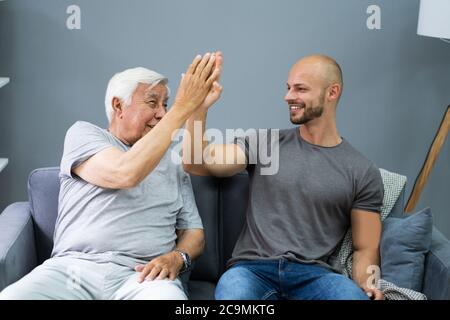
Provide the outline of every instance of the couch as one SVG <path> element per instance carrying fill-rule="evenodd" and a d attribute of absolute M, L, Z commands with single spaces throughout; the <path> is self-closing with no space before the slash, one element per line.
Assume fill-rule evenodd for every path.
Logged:
<path fill-rule="evenodd" d="M 0 291 L 10 284 L 18 280 L 49 257 L 53 244 L 52 238 L 57 212 L 59 188 L 58 167 L 36 169 L 30 174 L 28 182 L 28 190 L 29 200 L 25 202 L 17 202 L 8 206 L 0 216 Z M 244 221 L 248 192 L 248 177 L 245 172 L 229 178 L 202 177 L 192 176 L 192 183 L 197 204 L 205 228 L 206 246 L 203 255 L 196 260 L 187 285 L 190 299 L 214 299 L 214 293 L 215 285 L 224 270 L 226 262 L 230 257 Z M 423 280 L 423 291 L 429 299 L 450 299 L 450 243 L 438 230 L 433 229 L 431 249 L 425 258 L 425 272 Z M 403 217 L 404 190 L 392 210 L 390 216 Z"/>

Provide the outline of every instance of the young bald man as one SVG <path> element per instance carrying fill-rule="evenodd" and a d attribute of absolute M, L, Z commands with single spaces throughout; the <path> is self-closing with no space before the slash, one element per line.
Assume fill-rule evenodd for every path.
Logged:
<path fill-rule="evenodd" d="M 288 78 L 285 100 L 288 105 L 291 123 L 299 126 L 291 129 L 279 130 L 279 138 L 273 141 L 276 135 L 255 133 L 236 138 L 233 144 L 208 144 L 202 140 L 203 161 L 200 165 L 194 163 L 194 149 L 187 138 L 184 144 L 184 167 L 186 171 L 198 175 L 231 176 L 245 169 L 249 172 L 250 186 L 249 201 L 245 223 L 227 267 L 216 288 L 216 299 L 369 299 L 384 299 L 382 292 L 367 285 L 368 266 L 379 265 L 379 247 L 381 232 L 380 215 L 383 197 L 383 184 L 378 168 L 355 149 L 339 134 L 336 124 L 336 108 L 342 93 L 343 83 L 341 68 L 334 59 L 321 55 L 312 55 L 299 60 L 291 69 Z M 350 225 L 352 229 L 354 247 L 352 280 L 340 274 L 340 266 L 337 256 L 339 245 Z M 279 168 L 275 174 L 262 174 L 261 149 L 276 151 L 274 146 L 278 146 Z M 194 121 L 201 121 L 203 131 L 208 108 L 200 108 L 188 119 L 186 128 L 191 137 L 202 137 L 194 134 Z M 218 99 L 222 89 L 219 85 L 210 98 Z M 218 54 L 217 64 L 221 65 L 222 56 Z M 221 164 L 221 159 L 232 160 Z"/>

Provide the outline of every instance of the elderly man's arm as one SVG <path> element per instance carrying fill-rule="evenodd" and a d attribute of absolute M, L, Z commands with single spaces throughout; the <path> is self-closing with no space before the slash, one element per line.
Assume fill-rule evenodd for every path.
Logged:
<path fill-rule="evenodd" d="M 379 266 L 380 261 L 379 254 L 379 249 L 382 225 L 381 223 L 380 214 L 358 209 L 353 209 L 351 213 L 351 219 L 353 242 L 354 249 L 353 258 L 352 274 L 353 279 L 372 299 L 379 300 L 384 299 L 383 295 L 377 288 L 369 288 L 368 279 L 372 274 L 368 272 L 370 266 Z"/>
<path fill-rule="evenodd" d="M 80 165 L 72 169 L 73 172 L 84 180 L 99 187 L 115 189 L 127 189 L 135 186 L 143 180 L 157 165 L 165 153 L 171 142 L 171 134 L 181 126 L 184 115 L 171 109 L 152 130 L 139 140 L 126 152 L 114 147 L 107 148 L 99 152 L 85 161 Z"/>
<path fill-rule="evenodd" d="M 140 265 L 136 266 L 135 270 L 140 273 L 138 280 L 140 282 L 146 280 L 163 279 L 168 278 L 173 281 L 178 275 L 184 263 L 182 258 L 179 252 L 172 251 L 154 259 L 146 265 Z M 205 243 L 203 229 L 184 229 L 177 231 L 177 236 L 178 238 L 176 248 L 177 249 L 187 253 L 191 260 L 195 260 L 203 252 Z"/>
<path fill-rule="evenodd" d="M 197 56 L 189 67 L 180 84 L 174 104 L 171 109 L 150 132 L 138 141 L 126 152 L 113 147 L 105 149 L 91 157 L 80 165 L 72 169 L 72 172 L 91 184 L 106 188 L 121 189 L 133 187 L 142 181 L 157 165 L 165 153 L 171 142 L 172 135 L 202 103 L 214 83 L 219 76 L 220 70 L 213 69 L 215 60 L 214 56 L 206 55 L 202 58 Z"/>

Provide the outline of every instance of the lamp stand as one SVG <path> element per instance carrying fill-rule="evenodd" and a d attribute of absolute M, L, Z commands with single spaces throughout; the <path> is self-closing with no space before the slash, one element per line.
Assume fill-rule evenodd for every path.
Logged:
<path fill-rule="evenodd" d="M 450 105 L 449 105 L 437 132 L 437 133 L 429 150 L 426 159 L 418 176 L 416 180 L 405 210 L 407 213 L 411 213 L 414 209 L 418 201 L 427 181 L 431 171 L 436 161 L 442 147 L 448 134 L 450 126 Z"/>

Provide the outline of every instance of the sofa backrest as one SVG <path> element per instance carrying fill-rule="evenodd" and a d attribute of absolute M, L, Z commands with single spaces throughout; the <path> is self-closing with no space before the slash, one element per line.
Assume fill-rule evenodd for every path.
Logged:
<path fill-rule="evenodd" d="M 220 191 L 221 199 L 222 233 L 223 231 L 222 240 L 223 255 L 222 257 L 221 272 L 223 272 L 226 263 L 231 257 L 234 246 L 242 230 L 246 217 L 246 211 L 248 203 L 249 191 L 249 178 L 246 172 L 242 172 L 232 177 L 221 179 Z"/>
<path fill-rule="evenodd" d="M 42 168 L 32 171 L 28 180 L 28 193 L 31 212 L 34 222 L 35 238 L 38 262 L 40 264 L 50 256 L 53 246 L 53 234 L 58 211 L 58 200 L 60 183 L 58 177 L 59 171 L 59 167 L 53 167 L 51 168 Z"/>
<path fill-rule="evenodd" d="M 190 279 L 195 280 L 203 280 L 212 282 L 216 282 L 219 278 L 221 274 L 221 263 L 222 259 L 221 254 L 222 250 L 220 250 L 221 246 L 220 213 L 219 205 L 220 201 L 219 186 L 220 180 L 213 177 L 207 177 L 191 176 L 191 180 L 197 205 L 203 224 L 205 236 L 205 248 L 203 254 L 196 260 L 191 274 Z"/>
<path fill-rule="evenodd" d="M 249 190 L 248 175 L 244 172 L 230 178 L 220 178 L 191 176 L 196 201 L 203 223 L 205 230 L 206 245 L 204 254 L 196 261 L 190 279 L 209 281 L 213 282 L 217 281 L 224 270 L 225 263 L 231 256 L 235 244 L 244 224 Z M 50 256 L 53 246 L 53 234 L 58 211 L 59 179 L 59 167 L 36 169 L 29 175 L 28 190 L 30 206 L 34 222 L 36 243 L 38 262 L 41 263 Z M 403 190 L 390 215 L 399 217 L 403 216 L 404 190 Z"/>

